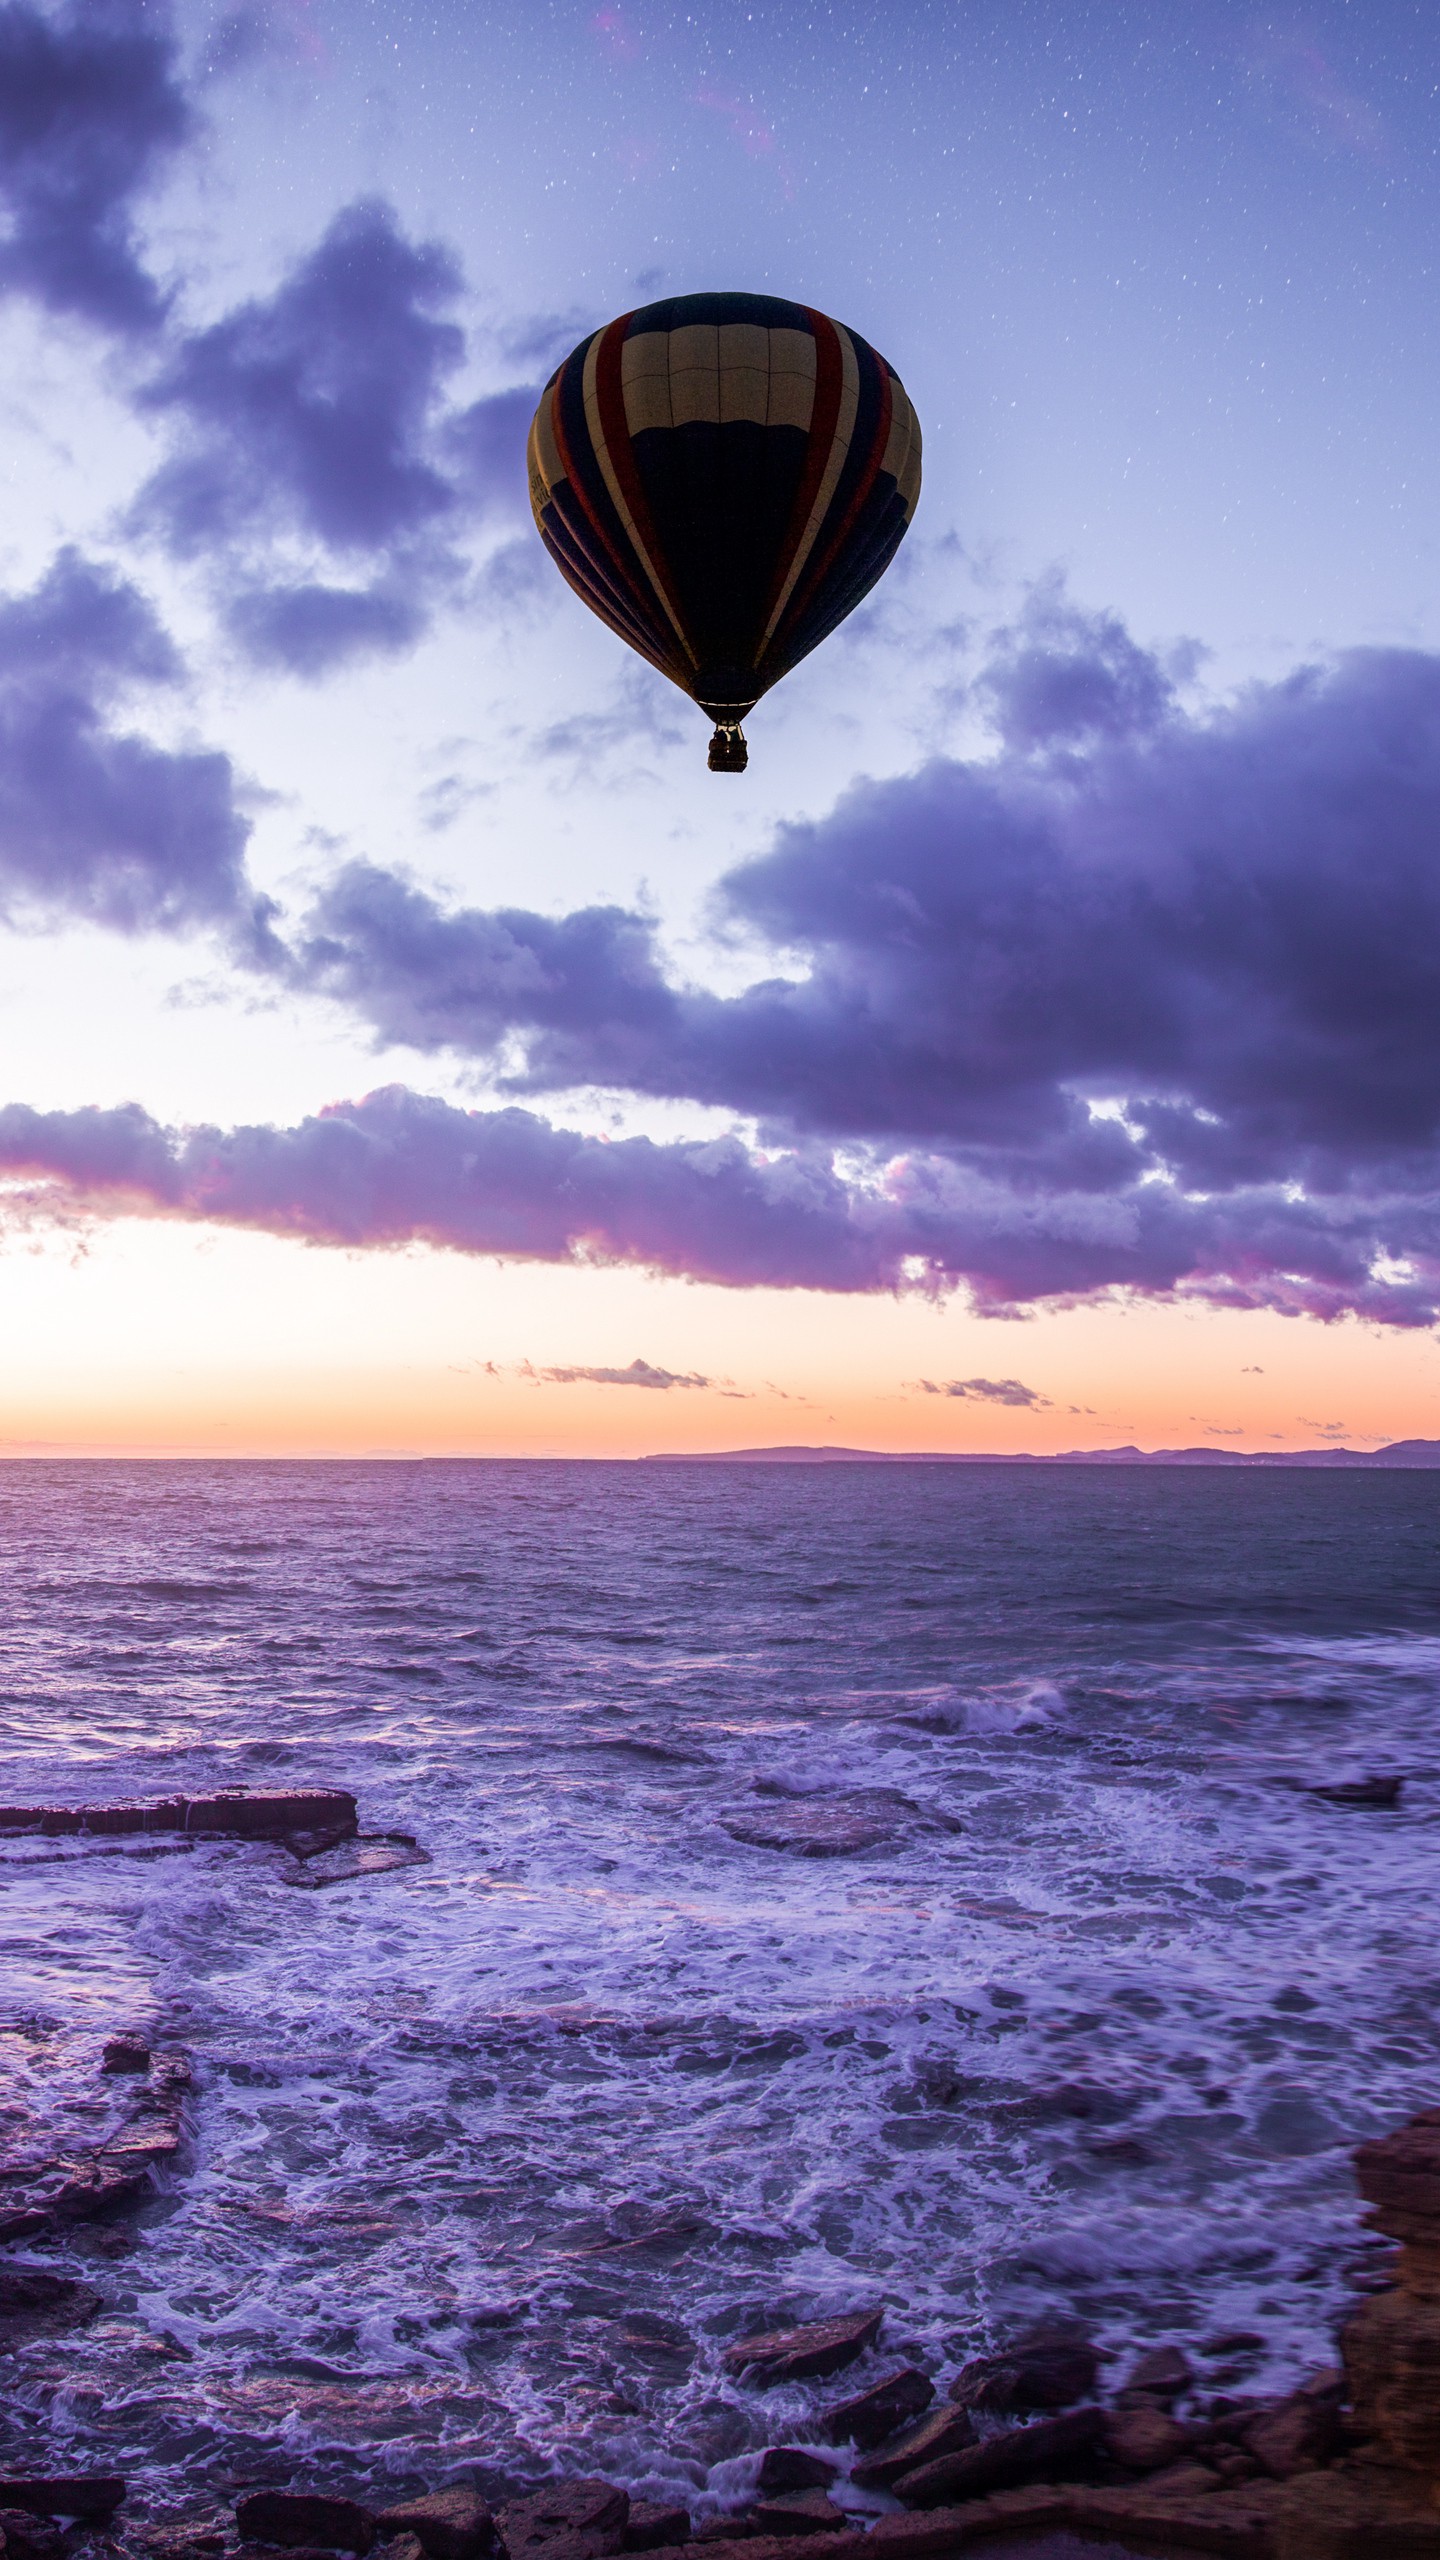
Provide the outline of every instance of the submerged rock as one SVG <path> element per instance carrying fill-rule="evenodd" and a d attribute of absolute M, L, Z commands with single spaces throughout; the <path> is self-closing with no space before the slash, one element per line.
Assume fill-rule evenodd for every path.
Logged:
<path fill-rule="evenodd" d="M 151 2062 L 151 2048 L 146 2039 L 136 2032 L 125 2032 L 107 2041 L 103 2050 L 101 2071 L 109 2075 L 147 2072 Z"/>
<path fill-rule="evenodd" d="M 64 2546 L 60 2532 L 55 2524 L 26 2510 L 0 2507 L 0 2545 L 7 2560 L 62 2560 Z"/>
<path fill-rule="evenodd" d="M 1395 1775 L 1372 1775 L 1356 1780 L 1308 1784 L 1303 1791 L 1312 1796 L 1342 1806 L 1388 1808 L 1398 1804 L 1404 1783 L 1403 1777 Z"/>
<path fill-rule="evenodd" d="M 235 2506 L 236 2523 L 243 2539 L 288 2547 L 368 2553 L 375 2538 L 375 2523 L 368 2510 L 354 2500 L 320 2494 L 263 2489 L 242 2497 Z"/>
<path fill-rule="evenodd" d="M 556 2481 L 528 2495 L 508 2502 L 497 2511 L 496 2524 L 509 2560 L 606 2560 L 623 2549 L 630 2508 L 628 2493 L 614 2484 L 594 2477 Z"/>
<path fill-rule="evenodd" d="M 153 2169 L 171 2162 L 182 2145 L 182 2106 L 191 2082 L 190 2064 L 181 2053 L 158 2051 L 151 2056 L 147 2084 L 128 2115 L 107 2138 L 86 2152 L 68 2151 L 43 2160 L 0 2171 L 0 2240 L 33 2237 L 77 2221 L 90 2220 L 138 2200 L 151 2189 Z"/>
<path fill-rule="evenodd" d="M 39 2338 L 59 2335 L 90 2320 L 102 2306 L 102 2297 L 86 2284 L 22 2264 L 0 2265 L 0 2350 L 9 2350 Z"/>
<path fill-rule="evenodd" d="M 884 2316 L 883 2308 L 742 2338 L 724 2351 L 722 2362 L 726 2370 L 766 2387 L 787 2381 L 822 2377 L 839 2370 L 856 2359 L 876 2338 Z"/>
<path fill-rule="evenodd" d="M 959 1830 L 959 1824 L 951 1817 L 928 1811 L 896 1789 L 857 1789 L 828 1795 L 783 1796 L 777 1802 L 745 1807 L 720 1817 L 723 1828 L 740 1842 L 812 1856 L 847 1854 L 879 1845 L 904 1830 L 920 1827 Z"/>
<path fill-rule="evenodd" d="M 395 1834 L 359 1835 L 303 1856 L 299 1872 L 285 1874 L 281 1880 L 292 1887 L 310 1890 L 430 1862 L 430 1857 L 409 1835 Z"/>
<path fill-rule="evenodd" d="M 822 2418 L 821 2431 L 826 2441 L 837 2446 L 850 2442 L 865 2450 L 883 2445 L 896 2431 L 924 2413 L 934 2399 L 934 2384 L 918 2367 L 906 2367 L 862 2393 L 829 2409 Z"/>
<path fill-rule="evenodd" d="M 484 2560 L 494 2547 L 496 2538 L 494 2519 L 483 2497 L 470 2485 L 459 2484 L 421 2497 L 402 2501 L 383 2510 L 374 2518 L 379 2532 L 388 2537 L 403 2535 L 414 2536 L 428 2560 Z"/>

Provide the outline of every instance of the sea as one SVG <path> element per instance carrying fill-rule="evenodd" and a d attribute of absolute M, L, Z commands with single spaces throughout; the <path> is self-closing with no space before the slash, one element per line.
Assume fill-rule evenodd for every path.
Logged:
<path fill-rule="evenodd" d="M 1334 2358 L 1335 2327 L 1376 2263 L 1352 2185 L 1351 2147 L 1440 2098 L 1440 1475 L 1031 1466 L 499 1463 L 32 1463 L 0 1470 L 0 1710 L 5 1800 L 83 1801 L 317 1782 L 354 1790 L 365 1832 L 411 1834 L 426 1860 L 301 1891 L 283 1846 L 152 1837 L 0 1840 L 0 2127 L 10 2165 L 89 2139 L 119 2085 L 98 2075 L 103 2042 L 125 2029 L 188 2053 L 196 2076 L 183 2152 L 134 2219 L 13 2246 L 8 2257 L 79 2277 L 102 2297 L 89 2324 L 5 2357 L 0 2467 L 124 2473 L 134 2511 L 205 2507 L 261 2481 L 380 2495 L 470 2477 L 498 2493 L 560 2473 L 597 2473 L 710 2518 L 743 2504 L 763 2445 L 806 2438 L 824 2401 L 912 2360 L 937 2377 L 1039 2320 L 1080 2322 L 1114 2362 L 1156 2343 L 1184 2345 L 1203 2396 L 1275 2391 Z M 743 2333 L 874 2306 L 886 2313 L 878 2347 L 846 2380 L 759 2393 L 728 2376 L 723 2349 Z M 1394 1807 L 1337 1804 L 1313 1788 L 1400 1775 Z"/>

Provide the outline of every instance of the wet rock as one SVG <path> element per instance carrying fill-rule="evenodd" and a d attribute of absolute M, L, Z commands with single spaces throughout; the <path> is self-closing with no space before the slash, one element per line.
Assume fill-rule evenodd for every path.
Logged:
<path fill-rule="evenodd" d="M 150 2068 L 151 2050 L 147 2041 L 137 2033 L 126 2032 L 111 2039 L 103 2047 L 102 2070 L 106 2075 L 115 2075 L 146 2072 Z"/>
<path fill-rule="evenodd" d="M 356 1800 L 347 1790 L 282 1791 L 236 1788 L 209 1795 L 72 1807 L 0 1805 L 0 1832 L 37 1831 L 45 1835 L 94 1834 L 111 1836 L 153 1832 L 178 1832 L 195 1835 L 265 1838 L 308 1829 L 326 1829 L 343 1838 L 353 1835 L 357 1824 Z"/>
<path fill-rule="evenodd" d="M 606 2560 L 623 2549 L 630 2504 L 627 2492 L 611 2483 L 594 2477 L 556 2481 L 527 2496 L 508 2502 L 497 2511 L 495 2522 L 509 2560 Z"/>
<path fill-rule="evenodd" d="M 903 2476 L 894 2492 L 905 2506 L 925 2508 L 944 2506 L 992 2491 L 1081 2476 L 1102 2440 L 1106 2414 L 1093 2405 L 1025 2427 L 1010 2429 L 974 2445 L 932 2461 Z"/>
<path fill-rule="evenodd" d="M 105 2522 L 126 2498 L 127 2483 L 122 2476 L 86 2474 L 27 2478 L 0 2478 L 0 2509 L 23 2511 L 35 2516 Z"/>
<path fill-rule="evenodd" d="M 1307 1794 L 1341 1806 L 1389 1808 L 1398 1803 L 1404 1783 L 1403 1777 L 1395 1775 L 1372 1775 L 1356 1780 L 1309 1784 L 1302 1790 Z"/>
<path fill-rule="evenodd" d="M 792 2494 L 774 2496 L 761 2500 L 751 2512 L 752 2525 L 759 2533 L 785 2538 L 840 2531 L 850 2521 L 842 2510 L 835 2506 L 822 2488 L 812 2487 Z"/>
<path fill-rule="evenodd" d="M 0 2507 L 0 2535 L 6 2560 L 62 2560 L 64 2545 L 58 2527 L 49 2520 L 22 2509 Z"/>
<path fill-rule="evenodd" d="M 865 1850 L 892 1838 L 900 1827 L 917 1816 L 920 1810 L 897 1791 L 875 1789 L 821 1797 L 790 1798 L 772 1805 L 748 1806 L 721 1817 L 722 1827 L 742 1843 L 810 1856 L 842 1855 Z"/>
<path fill-rule="evenodd" d="M 877 2337 L 884 2315 L 883 2308 L 742 2338 L 725 2350 L 721 2361 L 726 2370 L 765 2387 L 793 2380 L 823 2377 L 852 2363 Z"/>
<path fill-rule="evenodd" d="M 709 2518 L 693 2529 L 691 2540 L 698 2544 L 725 2546 L 752 2538 L 752 2530 L 748 2518 L 743 2516 L 718 2516 Z"/>
<path fill-rule="evenodd" d="M 799 2447 L 785 2446 L 768 2448 L 762 2459 L 756 2485 L 761 2496 L 781 2496 L 814 2488 L 828 2489 L 836 2477 L 836 2464 Z"/>
<path fill-rule="evenodd" d="M 1103 2438 L 1106 2453 L 1123 2468 L 1143 2473 L 1156 2472 L 1179 2459 L 1191 2444 L 1191 2433 L 1158 2407 L 1119 2408 L 1107 2417 Z"/>
<path fill-rule="evenodd" d="M 1297 2478 L 1274 2491 L 1272 2560 L 1440 2560 L 1440 2515 L 1424 2484 L 1402 2474 L 1343 2466 Z"/>
<path fill-rule="evenodd" d="M 1340 2392 L 1332 2389 L 1321 2393 L 1301 2391 L 1263 2411 L 1245 2426 L 1240 2442 L 1270 2476 L 1285 2480 L 1300 2472 L 1323 2467 L 1341 2451 L 1342 2437 Z"/>
<path fill-rule="evenodd" d="M 306 1856 L 298 1872 L 285 1874 L 280 1881 L 298 1889 L 312 1890 L 431 1862 L 430 1856 L 407 1835 L 359 1835 Z"/>
<path fill-rule="evenodd" d="M 968 2412 L 947 2403 L 940 2406 L 854 2467 L 851 2475 L 857 2486 L 866 2489 L 892 2489 L 906 2474 L 946 2455 L 966 2449 L 976 2441 L 975 2428 Z"/>
<path fill-rule="evenodd" d="M 968 2361 L 950 2387 L 949 2398 L 958 2406 L 998 2413 L 1020 2413 L 1062 2410 L 1093 2390 L 1101 2358 L 1094 2344 L 1066 2325 L 1045 2324 L 1029 2330 L 1003 2351 Z"/>
<path fill-rule="evenodd" d="M 691 2538 L 691 2519 L 687 2507 L 632 2500 L 625 2529 L 622 2548 L 627 2552 L 650 2551 L 682 2545 Z"/>
<path fill-rule="evenodd" d="M 383 2536 L 414 2535 L 428 2560 L 484 2560 L 495 2546 L 495 2526 L 491 2511 L 479 2492 L 469 2485 L 461 2484 L 389 2506 L 375 2517 L 376 2528 Z"/>
<path fill-rule="evenodd" d="M 181 2148 L 182 2106 L 192 2076 L 185 2056 L 169 2051 L 152 2054 L 146 2086 L 130 2113 L 106 2139 L 85 2153 L 71 2152 L 0 2171 L 0 2240 L 30 2238 L 78 2221 L 94 2219 L 137 2201 L 152 2188 L 152 2170 L 170 2161 Z"/>
<path fill-rule="evenodd" d="M 414 2533 L 402 2532 L 375 2546 L 375 2560 L 395 2560 L 424 2560 L 423 2547 L 418 2537 Z"/>
<path fill-rule="evenodd" d="M 1219 2560 L 1273 2560 L 1276 2484 L 1265 2482 L 1256 2489 L 1219 2493 L 1211 2481 L 1210 2492 L 1187 2498 L 1175 2494 L 1160 2496 L 1153 2480 L 1134 2488 L 1073 2488 L 1065 2494 L 1067 2520 L 1073 2530 L 1087 2538 L 1106 2533 L 1124 2551 L 1170 2554 L 1211 2553 Z"/>
<path fill-rule="evenodd" d="M 354 2500 L 320 2494 L 263 2489 L 241 2498 L 235 2508 L 237 2527 L 244 2540 L 295 2548 L 310 2547 L 367 2554 L 375 2538 L 375 2524 L 368 2511 Z"/>
<path fill-rule="evenodd" d="M 9 2350 L 39 2338 L 60 2335 L 90 2320 L 101 2307 L 103 2298 L 90 2287 L 76 2280 L 58 2277 L 46 2270 L 19 2264 L 0 2266 L 0 2350 Z"/>
<path fill-rule="evenodd" d="M 1191 2388 L 1194 2381 L 1193 2369 L 1182 2350 L 1172 2345 L 1148 2351 L 1140 2357 L 1125 2379 L 1121 2395 L 1122 2400 L 1140 2393 L 1167 2406 Z"/>
<path fill-rule="evenodd" d="M 864 2450 L 880 2446 L 899 2430 L 924 2413 L 934 2399 L 934 2383 L 917 2367 L 908 2367 L 828 2410 L 820 2423 L 824 2440 L 836 2446 L 851 2442 Z"/>

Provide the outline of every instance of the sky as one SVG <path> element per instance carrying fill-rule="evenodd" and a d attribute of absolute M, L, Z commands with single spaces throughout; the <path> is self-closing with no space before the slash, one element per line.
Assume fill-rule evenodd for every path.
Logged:
<path fill-rule="evenodd" d="M 1440 22 L 1407 0 L 1286 10 L 901 0 L 860 7 L 281 0 L 212 5 L 0 3 L 0 1453 L 593 1455 L 816 1442 L 894 1449 L 1359 1445 L 1440 1429 L 1440 474 L 1437 463 Z M 881 587 L 753 716 L 745 779 L 709 775 L 702 715 L 587 614 L 554 573 L 528 518 L 523 437 L 542 382 L 597 324 L 663 294 L 769 290 L 825 309 L 876 344 L 904 379 L 925 433 L 925 481 L 912 530 Z"/>

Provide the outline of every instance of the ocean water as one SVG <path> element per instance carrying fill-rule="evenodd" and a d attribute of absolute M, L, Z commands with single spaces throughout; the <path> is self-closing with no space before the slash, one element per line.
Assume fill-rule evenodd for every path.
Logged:
<path fill-rule="evenodd" d="M 260 1844 L 10 1840 L 0 1844 L 0 2039 L 9 2156 L 94 2133 L 99 2043 L 126 2026 L 184 2045 L 197 2070 L 187 2153 L 135 2222 L 13 2252 L 93 2282 L 106 2302 L 90 2327 L 5 2362 L 3 2462 L 119 2469 L 158 2507 L 290 2478 L 376 2493 L 473 2473 L 493 2487 L 580 2468 L 717 2513 L 743 2499 L 759 2447 L 804 2433 L 818 2404 L 911 2356 L 936 2372 L 1051 2311 L 1083 2319 L 1110 2350 L 1181 2340 L 1212 2391 L 1269 2389 L 1331 2357 L 1334 2324 L 1365 2261 L 1348 2148 L 1439 2096 L 1440 1477 L 1027 1469 L 33 1463 L 0 1472 L 0 1682 L 5 1797 L 65 1799 L 319 1781 L 355 1789 L 364 1828 L 417 1834 L 431 1863 L 302 1893 L 288 1851 Z M 746 2329 L 884 2302 L 882 2348 L 843 2382 L 759 2395 L 724 2378 L 720 2351 Z M 1395 1811 L 1339 1809 L 1304 1787 L 1377 1771 L 1406 1775 Z M 819 1857 L 782 1844 L 842 1816 L 865 1845 Z"/>

